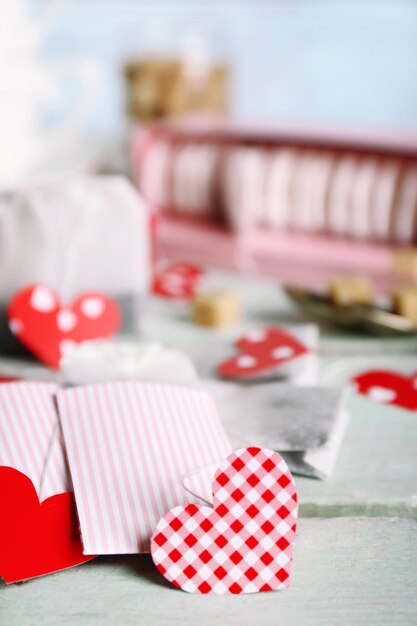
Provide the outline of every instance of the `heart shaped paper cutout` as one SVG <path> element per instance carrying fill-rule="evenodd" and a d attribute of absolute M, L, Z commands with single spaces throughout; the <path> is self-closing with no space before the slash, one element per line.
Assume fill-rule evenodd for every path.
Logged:
<path fill-rule="evenodd" d="M 26 475 L 10 467 L 2 466 L 0 470 L 0 494 L 1 504 L 0 527 L 0 575 L 7 584 L 29 579 L 72 567 L 90 560 L 95 557 L 82 554 L 82 545 L 79 534 L 75 503 L 72 493 L 67 492 L 53 496 L 40 503 L 32 482 Z"/>
<path fill-rule="evenodd" d="M 234 379 L 244 379 L 272 373 L 294 359 L 309 352 L 308 348 L 292 335 L 280 328 L 267 328 L 253 330 L 239 339 L 235 345 L 239 349 L 239 354 L 219 364 L 217 370 L 222 377 Z"/>
<path fill-rule="evenodd" d="M 116 303 L 106 296 L 98 292 L 89 292 L 79 295 L 69 307 L 63 307 L 56 293 L 46 285 L 36 284 L 23 289 L 14 296 L 9 303 L 7 312 L 10 328 L 14 335 L 43 363 L 53 368 L 58 368 L 61 357 L 82 341 L 110 337 L 115 334 L 120 325 L 120 314 Z"/>
<path fill-rule="evenodd" d="M 213 507 L 191 504 L 175 507 L 159 521 L 151 540 L 151 552 L 154 563 L 167 580 L 184 591 L 205 594 L 238 594 L 281 589 L 289 586 L 292 561 L 292 553 L 297 521 L 297 496 L 295 484 L 287 465 L 279 454 L 271 450 L 252 447 L 235 451 L 221 464 L 215 474 L 213 484 Z"/>
<path fill-rule="evenodd" d="M 357 376 L 352 380 L 358 392 L 372 400 L 384 404 L 388 404 L 412 411 L 417 411 L 417 374 L 414 374 L 409 377 L 397 372 L 386 370 L 372 370 L 363 373 Z"/>
<path fill-rule="evenodd" d="M 155 276 L 153 284 L 153 293 L 162 297 L 170 299 L 190 299 L 194 296 L 200 279 L 204 271 L 197 266 L 185 264 L 175 264 L 166 268 Z"/>

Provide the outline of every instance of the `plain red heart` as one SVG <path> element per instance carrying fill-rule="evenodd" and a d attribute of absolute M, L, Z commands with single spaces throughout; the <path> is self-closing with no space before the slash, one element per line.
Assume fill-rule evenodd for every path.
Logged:
<path fill-rule="evenodd" d="M 292 476 L 285 462 L 280 455 L 272 450 L 252 447 L 235 451 L 221 463 L 215 474 L 213 482 L 213 507 L 191 504 L 176 507 L 163 516 L 157 525 L 151 540 L 151 554 L 156 567 L 171 583 L 187 592 L 216 595 L 250 593 L 282 589 L 289 586 L 292 561 L 292 553 L 297 521 L 297 492 Z"/>
<path fill-rule="evenodd" d="M 218 373 L 225 378 L 242 379 L 253 377 L 259 375 L 271 373 L 290 361 L 309 352 L 308 348 L 290 334 L 279 328 L 266 328 L 252 331 L 238 340 L 235 345 L 239 349 L 239 354 L 219 364 L 217 368 Z"/>
<path fill-rule="evenodd" d="M 9 303 L 7 312 L 10 328 L 14 335 L 43 363 L 53 368 L 58 368 L 61 357 L 82 341 L 109 337 L 116 333 L 120 325 L 120 312 L 114 301 L 99 292 L 89 292 L 79 295 L 69 307 L 63 307 L 55 291 L 44 285 L 38 284 L 27 287 L 16 294 Z"/>
<path fill-rule="evenodd" d="M 0 526 L 0 576 L 8 583 L 21 581 L 51 573 L 78 565 L 90 560 L 95 557 L 83 555 L 73 494 L 67 492 L 53 496 L 40 503 L 32 482 L 26 475 L 10 467 L 1 466 L 0 471 L 0 495 L 1 503 Z"/>
<path fill-rule="evenodd" d="M 409 377 L 403 375 L 403 374 L 387 370 L 371 370 L 363 373 L 353 378 L 353 382 L 358 392 L 377 402 L 396 406 L 413 411 L 417 411 L 417 374 L 414 374 Z"/>
<path fill-rule="evenodd" d="M 175 264 L 166 268 L 155 276 L 152 289 L 155 294 L 168 299 L 191 299 L 195 294 L 200 277 L 204 273 L 202 269 L 196 266 L 187 264 Z"/>

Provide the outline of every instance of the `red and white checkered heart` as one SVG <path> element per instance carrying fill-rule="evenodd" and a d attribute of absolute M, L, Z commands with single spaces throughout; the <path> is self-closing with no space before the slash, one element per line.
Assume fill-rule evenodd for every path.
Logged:
<path fill-rule="evenodd" d="M 90 292 L 79 295 L 73 303 L 67 307 L 62 306 L 56 293 L 46 285 L 37 284 L 25 288 L 14 295 L 8 306 L 7 312 L 10 328 L 14 335 L 43 363 L 54 368 L 58 368 L 60 359 L 78 343 L 87 340 L 110 337 L 118 330 L 120 323 L 120 316 L 118 307 L 111 299 L 98 292 Z"/>
<path fill-rule="evenodd" d="M 219 466 L 213 481 L 213 508 L 193 504 L 175 507 L 160 520 L 151 539 L 151 552 L 154 563 L 165 578 L 184 591 L 205 594 L 238 594 L 281 589 L 289 586 L 293 547 L 297 520 L 297 494 L 295 484 L 287 465 L 280 455 L 272 450 L 252 447 L 235 451 Z"/>
<path fill-rule="evenodd" d="M 218 365 L 218 373 L 225 378 L 242 379 L 270 374 L 279 369 L 290 361 L 309 352 L 308 348 L 292 335 L 280 328 L 266 328 L 251 331 L 236 342 L 236 347 L 241 351 L 238 355 L 227 360 Z"/>

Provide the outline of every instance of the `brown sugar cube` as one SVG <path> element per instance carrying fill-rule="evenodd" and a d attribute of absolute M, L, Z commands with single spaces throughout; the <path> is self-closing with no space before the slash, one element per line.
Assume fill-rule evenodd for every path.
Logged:
<path fill-rule="evenodd" d="M 413 279 L 417 278 L 417 248 L 407 248 L 396 251 L 393 255 L 392 260 L 392 269 L 393 273 L 398 274 L 405 276 L 408 276 L 409 279 Z"/>
<path fill-rule="evenodd" d="M 400 287 L 393 292 L 393 303 L 395 312 L 407 318 L 417 327 L 417 285 L 413 285 L 411 286 L 406 286 Z"/>
<path fill-rule="evenodd" d="M 127 87 L 127 112 L 132 118 L 144 121 L 149 121 L 186 114 L 197 111 L 226 112 L 228 97 L 228 67 L 223 63 L 211 66 L 205 71 L 196 73 L 193 62 L 190 67 L 186 59 L 149 57 L 135 60 L 126 64 L 124 70 Z"/>
<path fill-rule="evenodd" d="M 192 319 L 195 323 L 206 326 L 217 328 L 230 326 L 236 323 L 240 317 L 240 301 L 236 293 L 230 290 L 218 290 L 197 294 L 192 303 Z"/>
<path fill-rule="evenodd" d="M 374 299 L 374 295 L 372 285 L 370 281 L 367 277 L 359 275 L 353 275 L 351 276 L 341 276 L 333 278 L 329 284 L 329 297 L 333 303 L 340 306 L 355 305 L 371 305 Z"/>

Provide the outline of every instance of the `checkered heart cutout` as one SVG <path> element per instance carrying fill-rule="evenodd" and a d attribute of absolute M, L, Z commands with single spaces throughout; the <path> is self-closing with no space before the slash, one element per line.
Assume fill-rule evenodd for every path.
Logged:
<path fill-rule="evenodd" d="M 268 449 L 252 447 L 235 451 L 219 466 L 213 481 L 213 507 L 193 504 L 173 508 L 158 523 L 151 540 L 151 553 L 155 564 L 165 578 L 184 591 L 205 594 L 238 594 L 281 589 L 289 586 L 293 547 L 297 520 L 297 494 L 294 481 L 286 463 L 278 453 Z"/>

